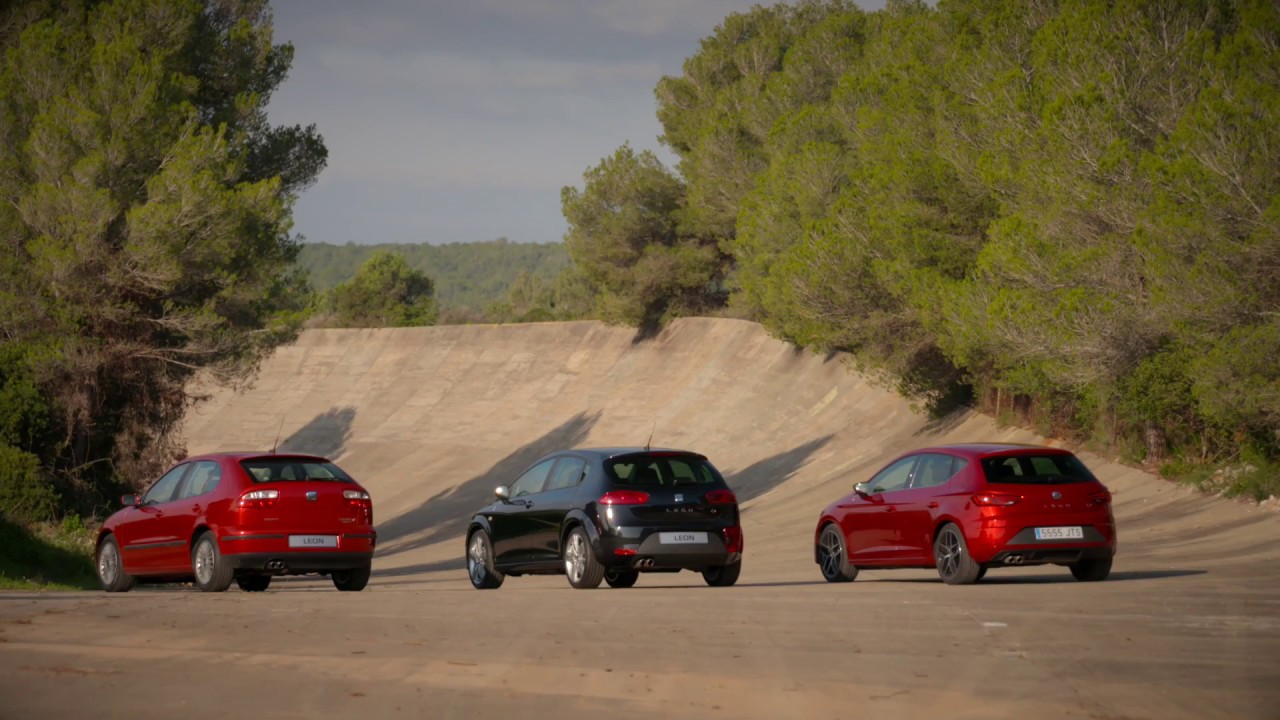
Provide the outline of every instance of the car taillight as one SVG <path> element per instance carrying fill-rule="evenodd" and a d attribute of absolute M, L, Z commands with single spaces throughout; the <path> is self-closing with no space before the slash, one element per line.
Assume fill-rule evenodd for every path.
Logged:
<path fill-rule="evenodd" d="M 360 490 L 343 490 L 343 496 L 344 500 L 348 506 L 354 507 L 363 510 L 366 522 L 372 524 L 372 505 L 370 496 L 366 491 Z"/>
<path fill-rule="evenodd" d="M 734 526 L 722 529 L 722 538 L 727 552 L 741 553 L 744 545 L 744 540 L 741 526 Z"/>
<path fill-rule="evenodd" d="M 737 500 L 735 495 L 731 490 L 724 489 L 708 491 L 705 496 L 706 501 L 710 504 L 736 504 Z"/>
<path fill-rule="evenodd" d="M 979 506 L 1010 506 L 1016 504 L 1022 497 L 1018 495 L 990 492 L 972 496 L 972 501 Z"/>
<path fill-rule="evenodd" d="M 1112 497 L 1109 491 L 1104 490 L 1104 491 L 1094 493 L 1090 495 L 1090 505 L 1103 506 L 1110 504 L 1112 500 Z"/>
<path fill-rule="evenodd" d="M 242 509 L 257 509 L 273 507 L 276 503 L 280 493 L 276 490 L 255 490 L 244 494 L 239 498 L 238 507 Z"/>
<path fill-rule="evenodd" d="M 649 498 L 649 494 L 641 491 L 625 490 L 615 490 L 606 493 L 600 497 L 598 502 L 605 505 L 636 505 L 648 502 Z"/>

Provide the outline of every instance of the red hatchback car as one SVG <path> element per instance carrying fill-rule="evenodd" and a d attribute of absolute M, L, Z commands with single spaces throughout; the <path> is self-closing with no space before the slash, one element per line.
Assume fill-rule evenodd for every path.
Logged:
<path fill-rule="evenodd" d="M 369 493 L 339 467 L 323 457 L 289 454 L 229 453 L 193 457 L 175 466 L 154 483 L 140 499 L 128 494 L 121 499 L 125 507 L 108 518 L 98 534 L 96 564 L 101 585 L 109 592 L 126 592 L 137 582 L 194 582 L 202 591 L 224 592 L 234 580 L 243 591 L 265 591 L 276 575 L 328 574 L 339 591 L 360 591 L 368 584 L 376 539 Z"/>
<path fill-rule="evenodd" d="M 1110 493 L 1075 455 L 1062 449 L 1023 445 L 977 444 L 945 446 L 914 451 L 897 459 L 822 511 L 815 533 L 815 560 L 828 582 L 852 582 L 860 569 L 935 567 L 947 584 L 971 584 L 981 579 L 989 568 L 1051 564 L 1067 566 L 1078 581 L 1099 581 L 1108 578 L 1117 545 Z"/>

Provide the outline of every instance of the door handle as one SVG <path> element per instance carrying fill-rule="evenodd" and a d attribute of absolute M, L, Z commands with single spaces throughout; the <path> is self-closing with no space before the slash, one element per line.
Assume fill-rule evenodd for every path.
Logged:
<path fill-rule="evenodd" d="M 928 508 L 933 509 L 939 507 L 939 503 L 937 502 L 929 502 L 927 505 Z"/>
<path fill-rule="evenodd" d="M 887 506 L 885 510 L 887 512 L 896 512 L 896 507 L 891 505 L 892 506 Z"/>
<path fill-rule="evenodd" d="M 201 508 L 200 504 L 196 504 L 192 506 L 192 512 L 196 513 L 200 512 Z"/>

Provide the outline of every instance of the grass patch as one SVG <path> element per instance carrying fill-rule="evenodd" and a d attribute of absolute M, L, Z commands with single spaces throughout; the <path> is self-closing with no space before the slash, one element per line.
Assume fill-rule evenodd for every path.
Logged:
<path fill-rule="evenodd" d="M 1274 496 L 1280 496 L 1280 463 L 1259 458 L 1249 458 L 1249 460 L 1225 467 L 1221 467 L 1172 461 L 1161 467 L 1161 474 L 1184 484 L 1190 485 L 1205 492 L 1231 497 L 1244 497 L 1260 502 Z"/>
<path fill-rule="evenodd" d="M 93 535 L 76 516 L 69 517 L 60 525 L 25 526 L 15 523 L 0 515 L 0 589 L 17 590 L 78 590 L 95 589 L 99 587 L 93 567 Z"/>

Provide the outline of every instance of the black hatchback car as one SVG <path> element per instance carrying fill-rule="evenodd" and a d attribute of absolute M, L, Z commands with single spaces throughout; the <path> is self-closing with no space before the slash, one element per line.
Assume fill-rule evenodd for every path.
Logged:
<path fill-rule="evenodd" d="M 472 516 L 466 537 L 467 570 L 474 588 L 497 589 L 507 576 L 565 573 L 574 588 L 596 588 L 602 580 L 615 589 L 633 586 L 642 572 L 700 571 L 709 586 L 731 586 L 740 575 L 743 538 L 736 497 L 706 456 L 691 452 L 665 449 L 618 448 L 569 450 L 547 454 L 522 473 L 511 485 L 495 488 L 496 502 Z"/>

